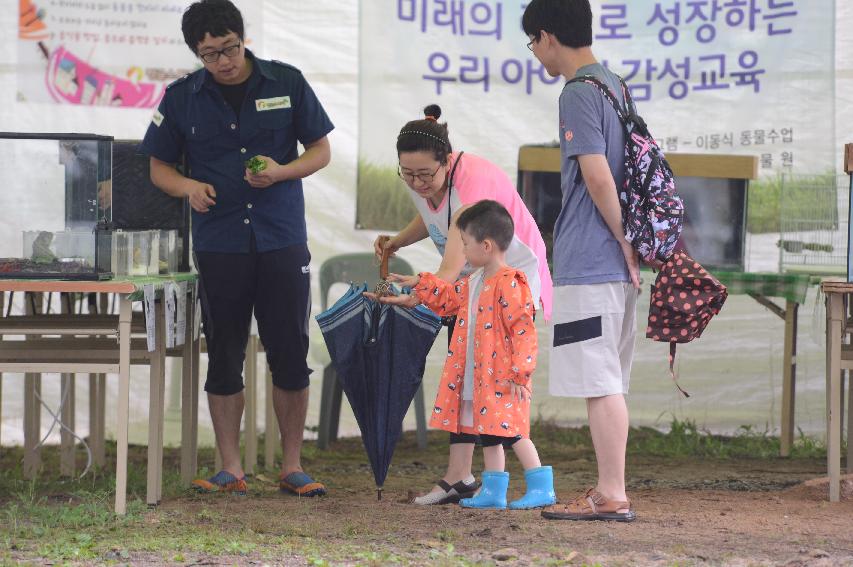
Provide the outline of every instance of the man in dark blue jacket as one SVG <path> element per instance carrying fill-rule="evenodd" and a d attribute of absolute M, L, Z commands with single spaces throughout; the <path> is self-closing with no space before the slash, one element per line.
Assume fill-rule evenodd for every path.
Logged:
<path fill-rule="evenodd" d="M 244 404 L 242 370 L 253 311 L 273 378 L 273 401 L 282 435 L 283 458 L 280 489 L 305 496 L 325 495 L 325 488 L 301 470 L 300 455 L 308 401 L 308 321 L 310 313 L 310 265 L 301 179 L 328 165 L 331 156 L 327 135 L 334 127 L 302 73 L 290 65 L 258 58 L 246 48 L 242 15 L 229 0 L 202 0 L 191 5 L 183 15 L 182 30 L 186 43 L 204 67 L 169 85 L 144 138 L 142 150 L 150 156 L 152 182 L 169 195 L 188 198 L 192 209 L 193 246 L 201 283 L 202 312 L 209 357 L 206 390 L 223 469 L 210 478 L 193 481 L 200 490 L 245 493 L 246 484 L 240 458 L 239 433 Z M 255 173 L 246 168 L 245 161 L 257 156 L 265 168 Z M 185 176 L 174 168 L 185 156 L 188 169 Z M 296 145 L 300 142 L 306 150 L 300 156 Z"/>

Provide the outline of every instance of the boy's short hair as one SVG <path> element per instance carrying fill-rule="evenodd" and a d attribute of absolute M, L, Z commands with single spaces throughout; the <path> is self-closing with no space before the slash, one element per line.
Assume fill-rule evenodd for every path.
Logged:
<path fill-rule="evenodd" d="M 222 37 L 233 31 L 242 40 L 244 39 L 244 25 L 242 16 L 238 8 L 230 0 L 200 0 L 190 5 L 183 14 L 182 21 L 182 31 L 185 42 L 194 54 L 197 54 L 197 47 L 204 39 L 207 33 L 214 37 Z"/>
<path fill-rule="evenodd" d="M 545 31 L 555 36 L 563 46 L 574 48 L 588 47 L 592 45 L 592 12 L 589 0 L 531 0 L 524 12 L 522 19 L 522 29 L 529 36 L 533 36 L 536 41 L 540 40 L 541 31 Z"/>
<path fill-rule="evenodd" d="M 481 200 L 462 212 L 456 222 L 460 230 L 466 231 L 475 237 L 478 242 L 482 242 L 487 239 L 493 240 L 504 253 L 510 245 L 514 236 L 514 222 L 508 211 L 499 202 L 492 200 Z"/>

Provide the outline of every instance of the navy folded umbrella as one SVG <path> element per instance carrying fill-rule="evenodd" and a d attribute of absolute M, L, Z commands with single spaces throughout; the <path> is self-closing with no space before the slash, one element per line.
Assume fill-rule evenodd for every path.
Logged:
<path fill-rule="evenodd" d="M 379 497 L 395 447 L 401 433 L 403 419 L 422 380 L 427 355 L 441 326 L 440 318 L 422 306 L 410 309 L 379 303 L 362 295 L 367 289 L 367 285 L 351 285 L 350 289 L 330 308 L 316 317 L 343 390 L 349 401 L 361 431 L 362 439 L 373 470 Z"/>

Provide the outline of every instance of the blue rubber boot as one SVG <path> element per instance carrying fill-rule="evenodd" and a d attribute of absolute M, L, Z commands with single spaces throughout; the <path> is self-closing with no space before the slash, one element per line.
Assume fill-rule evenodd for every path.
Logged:
<path fill-rule="evenodd" d="M 507 505 L 506 495 L 509 481 L 509 473 L 504 471 L 484 471 L 482 475 L 482 484 L 479 493 L 473 497 L 460 500 L 460 506 L 467 508 L 490 509 L 506 509 Z"/>
<path fill-rule="evenodd" d="M 526 491 L 525 495 L 521 498 L 510 503 L 509 508 L 515 510 L 538 508 L 556 504 L 556 495 L 553 486 L 553 471 L 551 466 L 543 466 L 534 468 L 525 471 Z"/>

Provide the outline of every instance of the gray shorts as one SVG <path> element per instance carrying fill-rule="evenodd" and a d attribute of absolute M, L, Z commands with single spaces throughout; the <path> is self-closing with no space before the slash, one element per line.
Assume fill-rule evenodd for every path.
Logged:
<path fill-rule="evenodd" d="M 550 361 L 549 392 L 551 396 L 589 398 L 628 393 L 636 332 L 636 306 L 639 293 L 629 282 L 607 282 L 609 283 L 556 286 L 554 291 Z"/>

